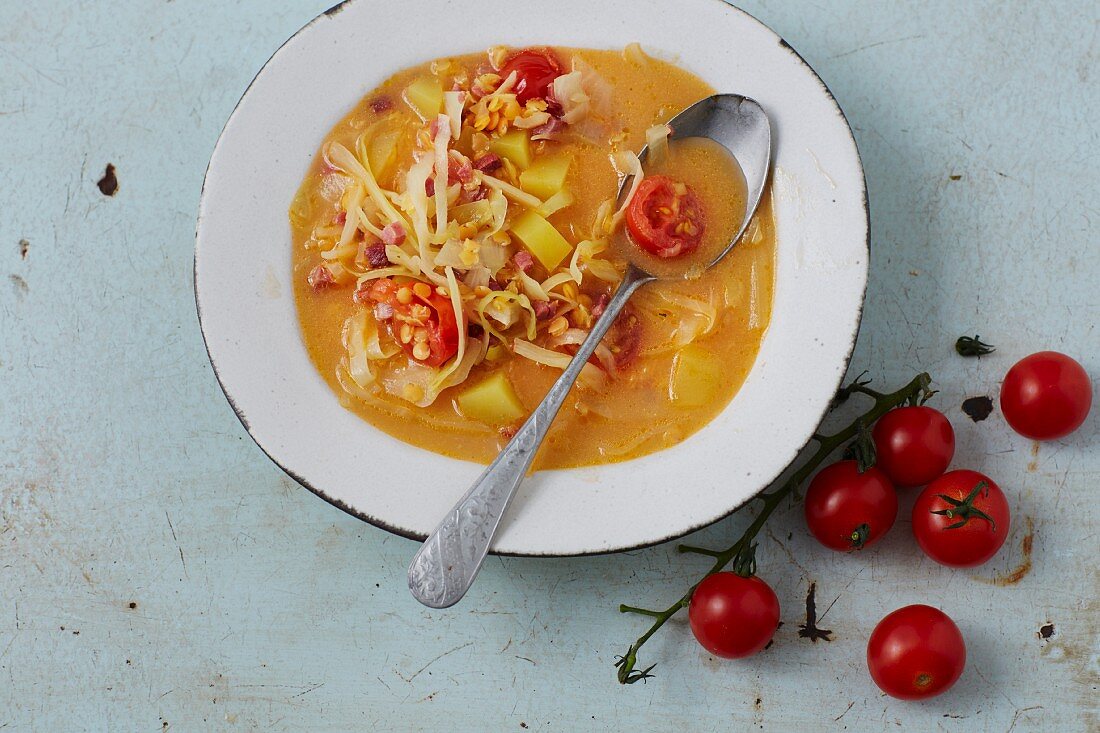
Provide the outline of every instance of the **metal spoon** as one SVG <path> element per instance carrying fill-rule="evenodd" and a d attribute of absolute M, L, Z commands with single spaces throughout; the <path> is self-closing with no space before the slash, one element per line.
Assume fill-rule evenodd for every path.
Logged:
<path fill-rule="evenodd" d="M 634 291 L 658 277 L 631 263 L 625 273 L 624 278 L 573 359 L 526 422 L 425 541 L 408 568 L 408 583 L 413 596 L 431 608 L 447 608 L 460 600 L 473 583 L 508 505 L 522 482 L 544 438 L 578 375 Z M 747 201 L 744 222 L 726 248 L 707 267 L 713 266 L 730 252 L 743 235 L 760 202 L 770 168 L 772 134 L 768 118 L 758 103 L 741 95 L 725 94 L 702 99 L 670 120 L 671 138 L 707 137 L 723 145 L 739 163 L 747 184 Z M 648 149 L 643 148 L 638 157 L 644 160 Z M 620 186 L 620 198 L 630 180 Z"/>

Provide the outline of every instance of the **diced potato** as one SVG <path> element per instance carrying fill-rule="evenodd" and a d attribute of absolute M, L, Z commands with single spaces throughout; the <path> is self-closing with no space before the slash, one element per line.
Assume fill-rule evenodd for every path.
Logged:
<path fill-rule="evenodd" d="M 439 114 L 442 108 L 444 99 L 441 85 L 438 79 L 431 77 L 423 77 L 410 84 L 405 91 L 405 100 L 423 120 L 427 120 Z"/>
<path fill-rule="evenodd" d="M 514 422 L 526 413 L 510 382 L 503 372 L 498 371 L 478 384 L 466 389 L 456 397 L 456 403 L 464 416 L 490 425 L 506 425 Z"/>
<path fill-rule="evenodd" d="M 542 199 L 548 199 L 557 193 L 563 188 L 570 166 L 570 161 L 566 156 L 541 158 L 520 174 L 519 181 L 522 189 Z"/>
<path fill-rule="evenodd" d="M 388 176 L 397 158 L 397 145 L 400 134 L 396 131 L 388 131 L 372 138 L 369 143 L 367 155 L 371 170 L 376 179 L 383 179 Z"/>
<path fill-rule="evenodd" d="M 533 210 L 528 210 L 512 224 L 511 232 L 548 271 L 553 270 L 570 254 L 573 248 L 554 226 Z"/>
<path fill-rule="evenodd" d="M 513 129 L 507 133 L 490 141 L 489 147 L 490 151 L 510 161 L 522 170 L 528 168 L 531 163 L 531 158 L 528 134 L 525 130 Z"/>
<path fill-rule="evenodd" d="M 722 383 L 722 367 L 717 358 L 699 346 L 688 345 L 679 352 L 675 359 L 669 389 L 670 399 L 679 406 L 687 408 L 699 407 L 709 403 L 716 398 Z"/>

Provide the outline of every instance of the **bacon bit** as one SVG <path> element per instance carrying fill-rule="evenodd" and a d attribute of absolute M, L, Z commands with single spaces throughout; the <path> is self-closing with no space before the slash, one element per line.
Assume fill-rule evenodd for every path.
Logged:
<path fill-rule="evenodd" d="M 449 122 L 442 122 L 442 116 L 438 115 L 429 123 L 429 136 L 433 141 L 442 132 L 445 126 L 449 131 Z"/>
<path fill-rule="evenodd" d="M 425 180 L 425 191 L 426 195 L 430 197 L 435 195 L 435 182 L 433 177 L 430 177 Z"/>
<path fill-rule="evenodd" d="M 552 117 L 549 121 L 544 124 L 534 128 L 531 131 L 531 141 L 544 140 L 552 140 L 565 127 L 566 123 L 562 120 L 556 117 Z"/>
<path fill-rule="evenodd" d="M 564 114 L 564 110 L 562 106 L 555 96 L 553 90 L 553 86 L 552 84 L 547 88 L 547 92 L 544 98 L 547 106 L 545 111 L 555 118 L 559 118 Z"/>
<path fill-rule="evenodd" d="M 366 258 L 371 268 L 375 268 L 384 267 L 393 264 L 388 258 L 386 251 L 386 244 L 379 242 L 365 248 L 365 252 Z"/>
<path fill-rule="evenodd" d="M 323 290 L 335 284 L 335 280 L 331 271 L 324 265 L 318 265 L 310 271 L 307 277 L 307 282 L 314 291 L 318 291 Z"/>
<path fill-rule="evenodd" d="M 467 335 L 471 338 L 480 338 L 484 333 L 484 328 L 480 324 L 474 323 L 469 323 L 467 327 Z"/>
<path fill-rule="evenodd" d="M 610 300 L 610 296 L 606 293 L 602 293 L 597 298 L 591 310 L 591 314 L 593 318 L 599 318 L 605 310 Z"/>
<path fill-rule="evenodd" d="M 339 225 L 343 225 L 346 223 L 347 215 L 346 211 L 340 211 L 334 218 L 334 223 Z"/>
<path fill-rule="evenodd" d="M 485 199 L 488 195 L 488 188 L 485 186 L 480 186 L 472 191 L 463 188 L 459 199 L 459 203 L 471 203 Z"/>
<path fill-rule="evenodd" d="M 621 371 L 630 365 L 637 356 L 640 350 L 642 333 L 642 325 L 636 314 L 631 310 L 627 310 L 616 320 L 612 330 L 611 347 L 616 369 Z"/>
<path fill-rule="evenodd" d="M 534 258 L 530 253 L 524 250 L 519 250 L 513 257 L 513 262 L 517 269 L 525 273 L 527 273 L 534 265 Z"/>
<path fill-rule="evenodd" d="M 382 240 L 386 245 L 400 246 L 404 241 L 406 237 L 406 233 L 402 225 L 396 221 L 387 225 L 382 231 Z"/>
<path fill-rule="evenodd" d="M 381 114 L 389 111 L 394 107 L 392 100 L 387 97 L 379 97 L 372 100 L 369 104 L 371 110 L 377 114 Z"/>
<path fill-rule="evenodd" d="M 532 307 L 536 315 L 536 319 L 540 321 L 549 319 L 555 316 L 559 305 L 559 301 L 532 301 Z"/>
<path fill-rule="evenodd" d="M 492 153 L 487 153 L 473 162 L 473 168 L 484 173 L 490 173 L 503 166 L 503 162 L 499 155 Z"/>
<path fill-rule="evenodd" d="M 516 434 L 519 430 L 514 426 L 506 426 L 499 429 L 499 433 L 502 438 L 506 440 L 511 440 Z"/>
<path fill-rule="evenodd" d="M 490 277 L 487 287 L 492 291 L 503 291 L 506 289 L 504 285 L 494 278 Z"/>
<path fill-rule="evenodd" d="M 374 308 L 373 313 L 376 319 L 383 321 L 387 320 L 393 317 L 395 312 L 393 306 L 387 303 L 377 303 Z M 358 290 L 356 294 L 357 296 L 359 291 Z"/>
<path fill-rule="evenodd" d="M 451 155 L 448 173 L 449 182 L 453 182 L 457 181 L 466 184 L 472 180 L 474 167 L 469 158 L 456 151 L 451 151 Z"/>

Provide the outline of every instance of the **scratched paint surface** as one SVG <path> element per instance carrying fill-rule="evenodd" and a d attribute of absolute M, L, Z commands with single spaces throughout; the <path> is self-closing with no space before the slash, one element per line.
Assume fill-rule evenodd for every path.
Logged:
<path fill-rule="evenodd" d="M 959 410 L 964 397 L 991 394 L 1013 360 L 1038 348 L 1067 349 L 1100 376 L 1097 237 L 1100 12 L 1092 2 L 743 3 L 790 41 L 826 79 L 852 121 L 867 169 L 873 221 L 871 285 L 852 372 L 868 369 L 886 387 L 928 368 L 958 433 L 957 465 L 986 469 L 1009 491 L 1016 520 L 1005 549 L 985 569 L 954 573 L 925 560 L 909 538 L 908 497 L 894 533 L 857 557 L 827 555 L 806 537 L 797 508 L 780 514 L 761 537 L 760 569 L 782 599 L 784 623 L 771 650 L 748 662 L 720 663 L 697 649 L 682 618 L 668 625 L 642 652 L 641 662 L 658 662 L 656 680 L 624 689 L 614 682 L 612 662 L 643 628 L 640 619 L 618 615 L 617 603 L 665 606 L 696 578 L 701 562 L 668 545 L 610 557 L 550 560 L 492 558 L 466 602 L 452 611 L 430 612 L 416 605 L 404 588 L 405 567 L 416 546 L 341 514 L 282 475 L 250 441 L 226 404 L 208 366 L 194 315 L 191 278 L 194 220 L 203 170 L 224 120 L 263 60 L 325 2 L 0 2 L 0 510 L 0 729 L 9 730 L 550 730 L 812 730 L 1081 731 L 1100 727 L 1096 484 L 1100 481 L 1100 419 L 1095 414 L 1073 438 L 1037 447 L 1009 432 L 998 412 L 976 424 Z M 939 605 L 957 620 L 969 643 L 969 665 L 957 688 L 931 704 L 888 700 L 870 683 L 862 657 L 866 635 L 883 613 L 913 601 Z M 816 583 L 819 623 L 834 639 L 812 643 L 797 634 L 809 583 Z M 993 357 L 963 362 L 949 348 L 955 336 L 977 332 L 1000 348 Z M 738 515 L 693 536 L 692 543 L 724 547 L 748 520 Z M 97 187 L 109 162 L 116 167 L 117 191 L 109 198 Z"/>

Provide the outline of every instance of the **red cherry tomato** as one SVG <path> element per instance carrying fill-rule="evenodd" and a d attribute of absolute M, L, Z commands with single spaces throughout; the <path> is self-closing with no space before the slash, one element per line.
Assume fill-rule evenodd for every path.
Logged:
<path fill-rule="evenodd" d="M 389 278 L 379 278 L 372 283 L 367 296 L 376 302 L 389 304 L 398 313 L 405 317 L 418 317 L 419 323 L 397 322 L 392 323 L 395 339 L 411 359 L 431 367 L 438 367 L 457 353 L 459 338 L 458 325 L 451 301 L 433 289 L 426 295 L 414 295 L 415 290 L 411 284 L 402 285 Z M 417 340 L 414 336 L 407 342 L 401 340 L 401 329 L 408 324 L 413 335 L 420 328 L 427 330 L 428 355 L 422 359 L 417 357 Z M 401 303 L 397 292 L 406 287 L 411 291 L 409 303 Z"/>
<path fill-rule="evenodd" d="M 983 564 L 994 556 L 1005 542 L 1010 526 L 1010 512 L 1006 498 L 1000 488 L 988 477 L 975 471 L 957 470 L 947 473 L 927 486 L 918 497 L 912 511 L 912 527 L 916 540 L 926 555 L 937 562 L 950 567 L 972 567 Z"/>
<path fill-rule="evenodd" d="M 952 619 L 938 609 L 925 605 L 910 605 L 894 611 L 882 619 L 872 632 L 867 647 L 867 662 L 871 676 L 880 689 L 893 697 L 905 700 L 916 700 L 935 696 L 949 689 L 963 673 L 966 660 L 966 647 L 961 633 Z"/>
<path fill-rule="evenodd" d="M 631 199 L 626 216 L 627 227 L 631 238 L 636 244 L 657 257 L 668 258 L 691 252 L 699 246 L 705 230 L 705 215 L 697 196 L 688 185 L 661 175 L 655 175 L 644 179 Z"/>
<path fill-rule="evenodd" d="M 551 82 L 563 73 L 562 65 L 552 50 L 541 48 L 533 48 L 521 51 L 511 56 L 499 73 L 503 81 L 514 71 L 517 75 L 517 80 L 513 89 L 520 104 L 524 104 L 531 98 L 546 98 Z"/>
<path fill-rule="evenodd" d="M 769 585 L 755 576 L 746 578 L 731 572 L 719 572 L 705 578 L 694 591 L 689 608 L 689 620 L 692 631 L 699 643 L 714 655 L 730 659 L 746 657 L 763 649 L 772 638 L 778 626 L 780 612 L 778 598 Z"/>
<path fill-rule="evenodd" d="M 856 460 L 844 460 L 826 467 L 813 478 L 806 492 L 804 508 L 807 525 L 816 538 L 827 548 L 839 551 L 855 550 L 873 544 L 893 526 L 897 514 L 898 502 L 896 492 L 884 473 L 873 467 L 860 474 Z"/>
<path fill-rule="evenodd" d="M 875 424 L 872 434 L 876 450 L 876 467 L 883 471 L 897 487 L 923 486 L 943 474 L 954 455 L 955 439 L 953 428 L 947 418 L 939 411 L 927 406 L 908 406 L 895 409 L 887 413 Z"/>
<path fill-rule="evenodd" d="M 1092 386 L 1088 374 L 1077 361 L 1059 352 L 1046 351 L 1033 354 L 1017 362 L 1006 375 L 1000 394 L 1001 410 L 1010 426 L 1019 434 L 1035 440 L 1051 440 L 1063 437 L 1073 432 L 1085 421 L 1092 405 Z"/>

